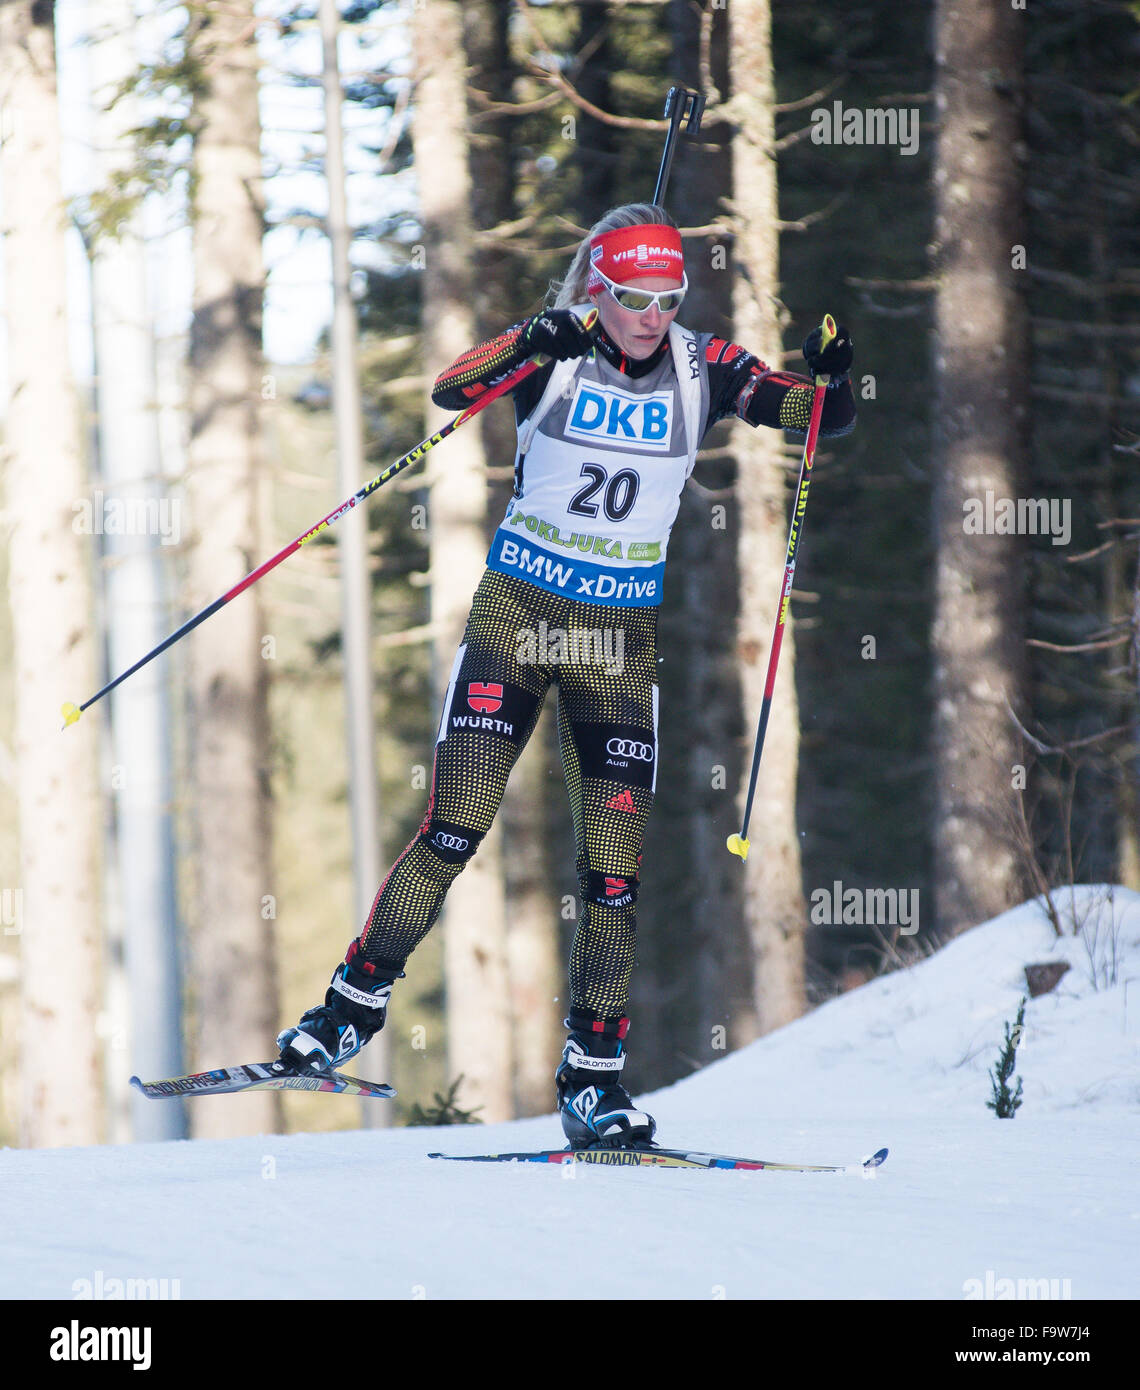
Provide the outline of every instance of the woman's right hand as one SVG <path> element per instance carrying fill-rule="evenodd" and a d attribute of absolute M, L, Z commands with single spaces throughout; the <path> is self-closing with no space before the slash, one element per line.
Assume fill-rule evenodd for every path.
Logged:
<path fill-rule="evenodd" d="M 520 335 L 519 344 L 526 356 L 542 354 L 560 361 L 583 356 L 593 347 L 594 336 L 570 310 L 548 309 L 526 321 Z"/>

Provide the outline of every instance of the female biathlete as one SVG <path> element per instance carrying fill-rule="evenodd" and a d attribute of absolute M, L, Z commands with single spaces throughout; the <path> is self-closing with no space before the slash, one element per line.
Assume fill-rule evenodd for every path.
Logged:
<path fill-rule="evenodd" d="M 711 425 L 732 414 L 757 424 L 806 434 L 814 391 L 810 380 L 770 368 L 741 347 L 674 323 L 687 289 L 680 234 L 661 207 L 635 203 L 609 211 L 580 245 L 553 307 L 466 353 L 436 380 L 432 401 L 450 410 L 464 409 L 529 358 L 541 353 L 552 359 L 513 390 L 519 441 L 512 498 L 495 536 L 451 672 L 436 741 L 431 791 L 423 825 L 384 878 L 364 929 L 335 972 L 324 1002 L 277 1038 L 284 1062 L 319 1072 L 337 1068 L 383 1027 L 392 984 L 435 921 L 447 892 L 492 825 L 514 762 L 531 734 L 550 685 L 558 684 L 558 731 L 566 784 L 572 807 L 581 908 L 569 961 L 569 1036 L 555 1079 L 564 1132 L 573 1148 L 651 1142 L 656 1122 L 634 1105 L 622 1082 L 642 839 L 654 796 L 657 764 L 656 622 L 668 539 L 701 440 Z M 810 372 L 830 375 L 819 432 L 833 437 L 854 428 L 855 408 L 848 380 L 853 348 L 843 326 L 823 352 L 818 328 L 803 345 Z M 575 661 L 526 660 L 538 650 L 527 634 L 562 632 Z M 599 313 L 593 334 L 580 321 L 593 304 Z M 598 633 L 615 635 L 601 657 Z"/>

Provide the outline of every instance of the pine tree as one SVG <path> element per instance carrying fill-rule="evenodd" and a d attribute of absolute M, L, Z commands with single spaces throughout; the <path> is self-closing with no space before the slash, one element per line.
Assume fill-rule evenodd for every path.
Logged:
<path fill-rule="evenodd" d="M 991 1074 L 992 1098 L 986 1102 L 987 1107 L 993 1110 L 998 1118 L 1013 1118 L 1021 1104 L 1022 1078 L 1018 1077 L 1016 1087 L 1012 1092 L 1007 1084 L 1015 1068 L 1017 1047 L 1023 1036 L 1024 1014 L 1027 998 L 1022 997 L 1015 1022 L 1012 1029 L 1007 1022 L 1004 1026 L 1004 1036 L 1003 1051 Z"/>

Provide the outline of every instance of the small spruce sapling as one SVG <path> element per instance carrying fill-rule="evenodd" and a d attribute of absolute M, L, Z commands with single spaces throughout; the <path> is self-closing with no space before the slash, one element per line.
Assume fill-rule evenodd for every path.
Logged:
<path fill-rule="evenodd" d="M 987 1107 L 993 1110 L 998 1118 L 1013 1118 L 1021 1104 L 1022 1080 L 1017 1077 L 1016 1088 L 1011 1091 L 1008 1082 L 1015 1068 L 1017 1047 L 1023 1035 L 1023 1027 L 1026 998 L 1022 997 L 1012 1030 L 1008 1022 L 1004 1024 L 1005 1036 L 1003 1050 L 996 1066 L 991 1073 L 992 1099 L 986 1102 Z"/>
<path fill-rule="evenodd" d="M 416 1103 L 411 1107 L 407 1121 L 407 1126 L 435 1126 L 461 1124 L 481 1124 L 481 1120 L 477 1118 L 476 1112 L 483 1107 L 478 1106 L 469 1111 L 462 1109 L 456 1102 L 457 1093 L 465 1077 L 461 1074 L 452 1084 L 446 1095 L 436 1091 L 433 1096 L 434 1105 L 426 1108 Z"/>

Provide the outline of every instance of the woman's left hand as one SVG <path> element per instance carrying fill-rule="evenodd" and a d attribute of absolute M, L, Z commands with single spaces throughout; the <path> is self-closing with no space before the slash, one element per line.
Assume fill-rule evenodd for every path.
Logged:
<path fill-rule="evenodd" d="M 802 350 L 810 373 L 813 378 L 825 375 L 829 376 L 831 386 L 846 380 L 853 362 L 853 341 L 846 326 L 838 324 L 835 337 L 821 351 L 822 335 L 822 326 L 816 326 L 804 341 Z"/>

